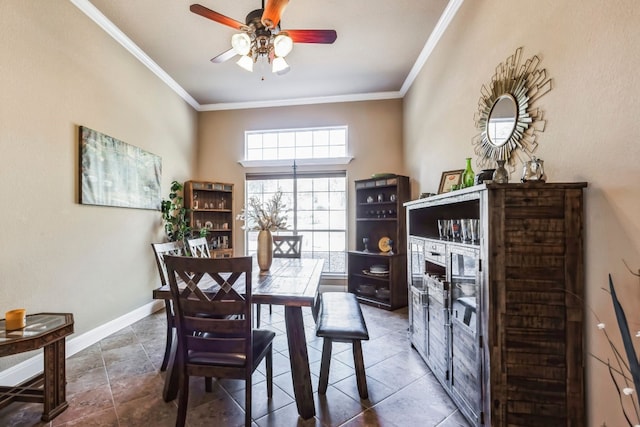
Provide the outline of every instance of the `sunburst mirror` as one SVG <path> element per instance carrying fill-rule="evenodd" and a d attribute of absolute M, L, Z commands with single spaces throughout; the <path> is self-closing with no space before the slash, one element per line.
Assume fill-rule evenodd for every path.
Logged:
<path fill-rule="evenodd" d="M 551 79 L 547 77 L 546 69 L 539 69 L 540 60 L 536 55 L 521 64 L 522 46 L 498 66 L 489 84 L 481 86 L 481 94 L 478 104 L 478 111 L 473 119 L 480 134 L 474 137 L 473 142 L 479 165 L 484 166 L 492 165 L 498 160 L 503 160 L 513 167 L 518 157 L 522 161 L 530 160 L 538 145 L 537 137 L 539 133 L 544 131 L 545 123 L 542 110 L 534 106 L 539 99 L 551 90 Z M 525 155 L 526 159 L 520 158 Z"/>

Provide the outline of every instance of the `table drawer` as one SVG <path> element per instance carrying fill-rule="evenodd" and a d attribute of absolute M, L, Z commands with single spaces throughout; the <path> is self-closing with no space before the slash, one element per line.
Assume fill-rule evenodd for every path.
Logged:
<path fill-rule="evenodd" d="M 446 246 L 444 242 L 430 240 L 425 241 L 425 260 L 441 265 L 445 265 L 446 259 Z"/>

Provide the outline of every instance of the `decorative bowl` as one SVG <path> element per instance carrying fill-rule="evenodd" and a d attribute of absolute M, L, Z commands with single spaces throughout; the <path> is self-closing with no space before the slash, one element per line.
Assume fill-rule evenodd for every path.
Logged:
<path fill-rule="evenodd" d="M 376 289 L 375 285 L 371 284 L 362 284 L 358 286 L 358 291 L 360 294 L 370 296 L 375 295 L 376 291 Z"/>

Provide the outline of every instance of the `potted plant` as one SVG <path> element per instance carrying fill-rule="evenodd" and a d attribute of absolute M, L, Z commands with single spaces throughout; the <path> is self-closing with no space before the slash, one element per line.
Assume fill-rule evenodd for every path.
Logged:
<path fill-rule="evenodd" d="M 186 243 L 186 239 L 191 237 L 191 228 L 188 222 L 188 210 L 184 207 L 183 188 L 183 184 L 173 180 L 171 186 L 168 200 L 162 200 L 161 205 L 162 218 L 164 223 L 164 228 L 169 241 L 179 241 Z"/>

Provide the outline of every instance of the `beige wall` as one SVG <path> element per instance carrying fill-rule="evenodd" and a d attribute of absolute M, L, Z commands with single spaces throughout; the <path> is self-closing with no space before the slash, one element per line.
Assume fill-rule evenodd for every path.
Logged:
<path fill-rule="evenodd" d="M 624 268 L 623 258 L 636 270 L 640 267 L 640 168 L 640 119 L 640 72 L 640 2 L 631 0 L 612 2 L 571 0 L 523 1 L 483 0 L 464 3 L 404 101 L 405 162 L 409 173 L 418 183 L 413 189 L 414 194 L 436 190 L 442 170 L 463 168 L 465 156 L 473 157 L 472 137 L 477 134 L 473 121 L 482 85 L 489 82 L 497 66 L 522 45 L 525 59 L 538 54 L 553 81 L 553 90 L 537 103 L 545 112 L 547 127 L 541 137 L 537 155 L 545 161 L 545 169 L 550 181 L 589 181 L 586 196 L 586 283 L 587 303 L 607 325 L 610 333 L 622 350 L 609 296 L 601 289 L 607 286 L 607 274 L 611 273 L 624 303 L 632 331 L 640 330 L 640 294 L 639 281 Z M 626 426 L 620 410 L 616 392 L 606 369 L 588 355 L 587 360 L 588 414 L 590 426 Z M 590 311 L 586 319 L 587 353 L 606 358 L 613 357 L 596 326 L 597 321 Z M 521 166 L 510 178 L 516 182 L 521 176 Z"/>
<path fill-rule="evenodd" d="M 45 311 L 74 313 L 76 336 L 151 302 L 151 290 L 157 285 L 157 275 L 149 243 L 163 238 L 159 211 L 78 205 L 78 126 L 84 125 L 159 155 L 163 158 L 163 198 L 172 179 L 184 180 L 190 176 L 195 152 L 197 115 L 195 111 L 79 10 L 68 1 L 4 1 L 0 2 L 0 183 L 0 223 L 2 227 L 0 244 L 0 318 L 10 308 L 25 307 L 29 313 Z M 1 358 L 1 370 L 20 358 Z"/>
<path fill-rule="evenodd" d="M 402 143 L 402 100 L 387 100 L 375 101 L 272 108 L 220 111 L 201 113 L 199 120 L 199 145 L 197 175 L 200 180 L 219 180 L 236 183 L 236 192 L 234 202 L 234 210 L 238 213 L 243 206 L 244 196 L 244 176 L 247 171 L 237 162 L 244 157 L 244 131 L 325 126 L 348 125 L 349 153 L 354 158 L 348 166 L 333 168 L 347 171 L 349 194 L 353 193 L 353 180 L 367 178 L 373 173 L 388 172 L 403 174 Z M 353 215 L 355 211 L 353 197 L 349 197 L 349 226 L 352 230 L 355 223 Z M 234 238 L 236 247 L 241 253 L 244 249 L 243 232 L 236 232 Z M 353 249 L 354 239 L 350 236 L 348 240 L 348 246 Z M 310 167 L 299 167 L 298 171 L 315 170 Z"/>

